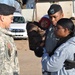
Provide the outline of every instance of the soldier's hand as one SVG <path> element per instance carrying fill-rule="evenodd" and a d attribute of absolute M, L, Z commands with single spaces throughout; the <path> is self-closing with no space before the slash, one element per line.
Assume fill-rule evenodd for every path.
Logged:
<path fill-rule="evenodd" d="M 75 61 L 67 60 L 66 60 L 64 64 L 66 65 L 64 65 L 66 70 L 70 69 L 75 68 Z"/>

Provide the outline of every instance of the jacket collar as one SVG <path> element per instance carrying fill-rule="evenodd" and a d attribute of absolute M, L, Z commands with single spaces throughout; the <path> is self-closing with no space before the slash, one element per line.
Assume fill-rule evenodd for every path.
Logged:
<path fill-rule="evenodd" d="M 9 36 L 13 36 L 13 34 L 7 29 L 1 28 L 0 26 L 0 32 L 1 32 Z"/>

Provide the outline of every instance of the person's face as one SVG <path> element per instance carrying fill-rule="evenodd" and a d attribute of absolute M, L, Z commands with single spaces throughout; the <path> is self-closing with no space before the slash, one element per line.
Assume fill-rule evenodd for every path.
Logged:
<path fill-rule="evenodd" d="M 51 20 L 53 25 L 56 26 L 57 21 L 61 19 L 62 17 L 63 19 L 63 12 L 62 14 L 59 10 L 59 12 L 54 13 L 56 14 L 49 15 L 50 19 Z"/>
<path fill-rule="evenodd" d="M 68 36 L 70 32 L 69 31 L 67 28 L 63 28 L 61 25 L 57 25 L 55 28 L 55 33 L 57 37 L 62 38 Z"/>
<path fill-rule="evenodd" d="M 11 22 L 13 22 L 13 15 L 10 15 L 6 16 L 2 15 L 2 22 L 3 28 L 7 28 L 6 29 L 10 27 Z"/>
<path fill-rule="evenodd" d="M 42 20 L 41 25 L 42 28 L 46 28 L 48 25 L 48 21 L 44 20 Z"/>

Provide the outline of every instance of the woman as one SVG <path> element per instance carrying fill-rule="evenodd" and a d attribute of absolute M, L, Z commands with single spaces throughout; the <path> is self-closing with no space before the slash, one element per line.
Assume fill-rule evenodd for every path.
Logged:
<path fill-rule="evenodd" d="M 53 55 L 49 56 L 49 55 L 44 49 L 44 53 L 42 57 L 42 64 L 44 71 L 43 72 L 47 71 L 45 72 L 51 72 L 51 74 L 49 75 L 75 75 L 75 71 L 74 67 L 70 68 L 68 66 L 67 70 L 66 67 L 64 66 L 66 66 L 65 62 L 66 60 L 69 61 L 74 61 L 75 56 L 74 58 L 75 52 L 75 44 L 74 29 L 74 25 L 72 21 L 70 21 L 72 20 L 67 18 L 63 18 L 61 19 L 57 22 L 57 26 L 55 28 L 55 33 L 58 38 L 60 38 L 60 42 L 58 44 L 55 51 L 54 50 Z M 62 45 L 59 44 L 63 43 L 62 44 Z"/>

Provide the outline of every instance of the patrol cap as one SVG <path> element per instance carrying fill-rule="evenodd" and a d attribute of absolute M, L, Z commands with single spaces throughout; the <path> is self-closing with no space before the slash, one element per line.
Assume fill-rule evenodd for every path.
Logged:
<path fill-rule="evenodd" d="M 50 15 L 54 14 L 59 11 L 61 10 L 62 12 L 62 7 L 58 4 L 52 4 L 49 9 L 48 11 L 48 15 Z"/>
<path fill-rule="evenodd" d="M 0 3 L 0 15 L 9 15 L 14 13 L 15 9 L 13 6 L 10 6 L 6 4 Z"/>

